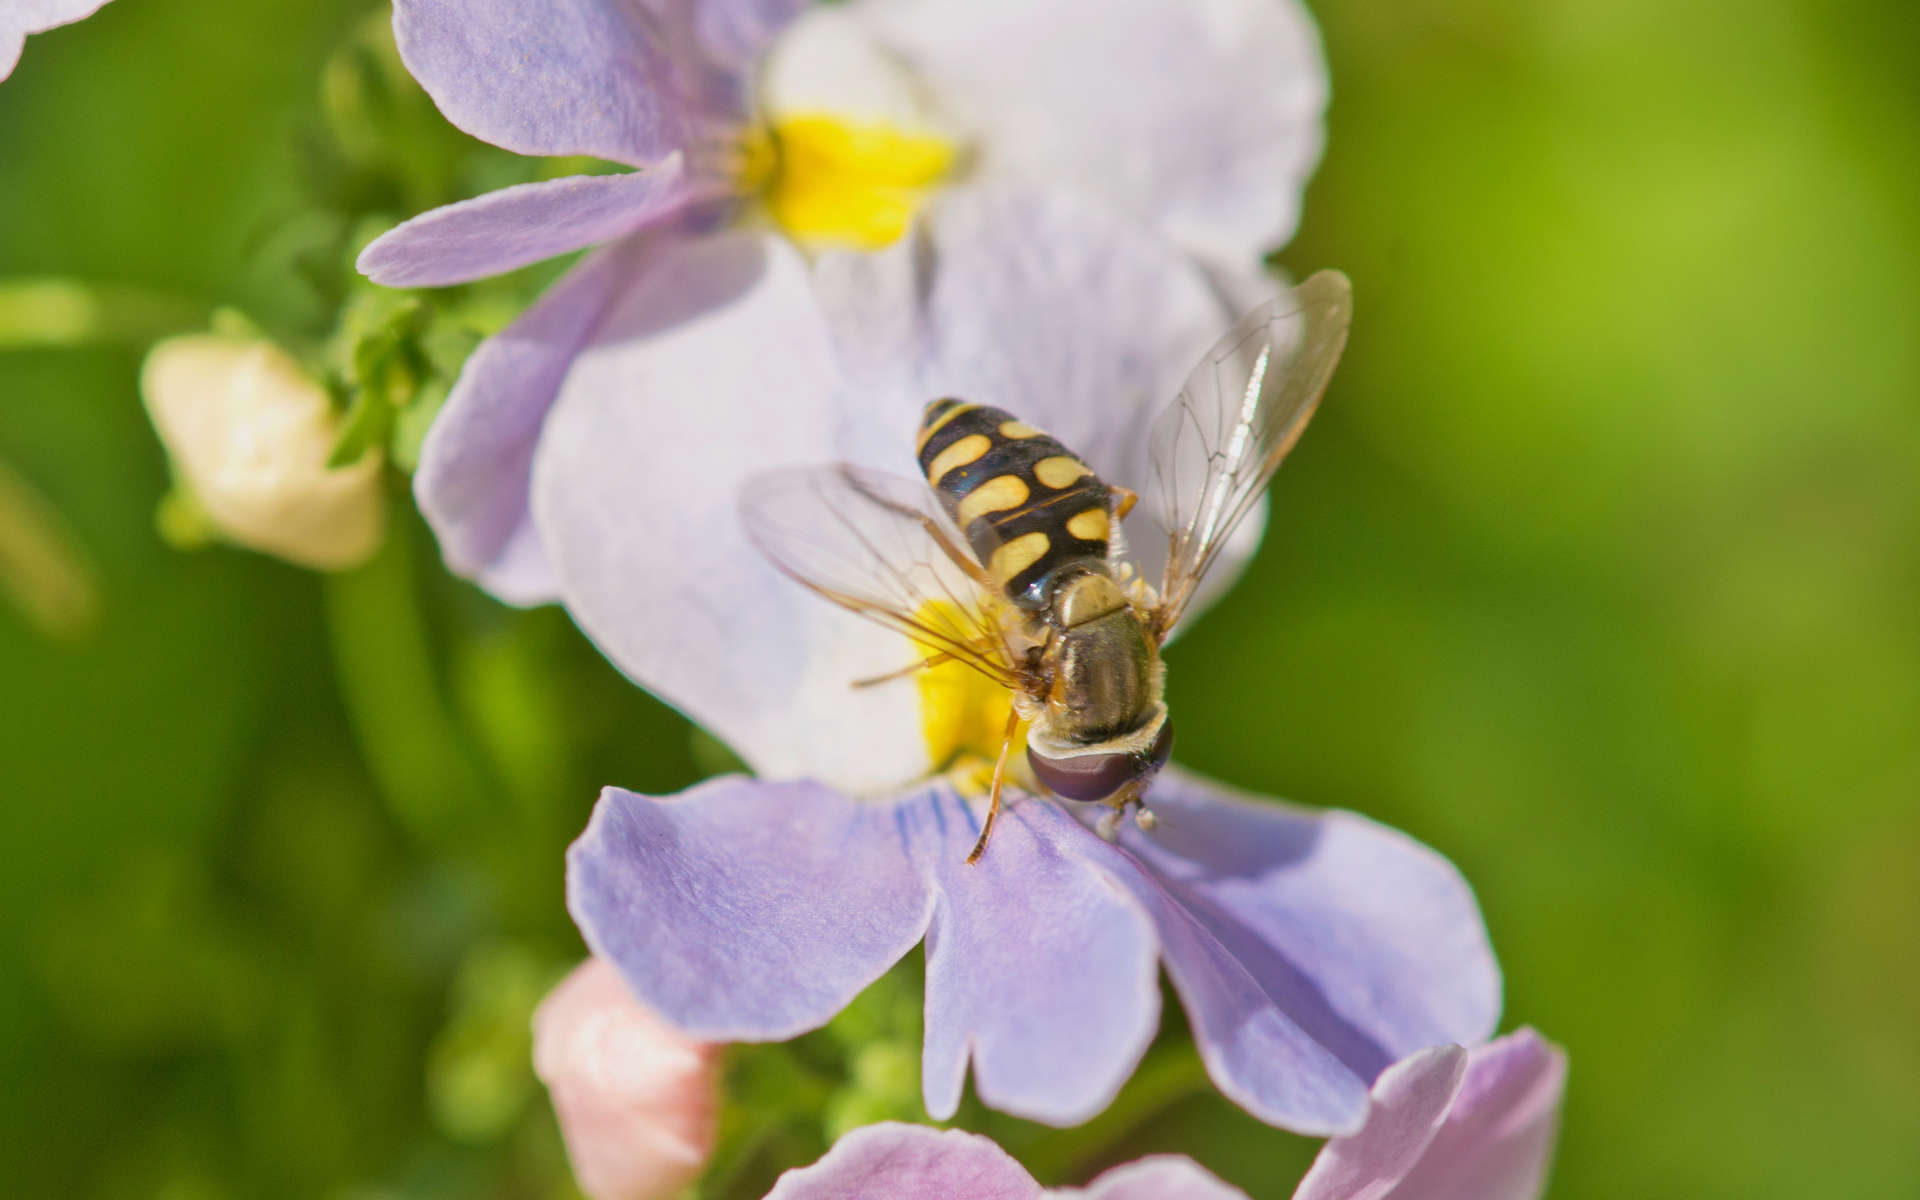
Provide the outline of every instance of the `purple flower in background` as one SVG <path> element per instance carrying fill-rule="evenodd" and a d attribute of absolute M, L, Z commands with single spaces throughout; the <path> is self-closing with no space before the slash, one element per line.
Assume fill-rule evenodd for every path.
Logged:
<path fill-rule="evenodd" d="M 1467 1052 L 1457 1045 L 1431 1048 L 1392 1066 L 1374 1087 L 1367 1118 L 1358 1133 L 1328 1142 L 1301 1183 L 1293 1200 L 1535 1200 L 1543 1194 L 1566 1074 L 1564 1054 L 1528 1029 Z M 846 1200 L 853 1197 L 885 1197 L 889 1200 L 1247 1200 L 1246 1195 L 1182 1156 L 1156 1156 L 1108 1170 L 1084 1188 L 1043 1189 L 1012 1157 L 980 1135 L 890 1123 L 861 1128 L 843 1137 L 817 1164 L 784 1173 L 766 1200 Z"/>
<path fill-rule="evenodd" d="M 1249 802 L 1174 771 L 1152 797 L 1166 830 L 1109 846 L 1048 800 L 1016 795 L 986 860 L 963 865 L 979 816 L 945 769 L 974 746 L 983 700 L 942 671 L 862 690 L 847 685 L 917 658 L 911 643 L 820 603 L 775 573 L 748 542 L 734 507 L 743 480 L 770 467 L 839 460 L 907 473 L 920 406 L 947 393 L 1007 406 L 1067 441 L 1110 481 L 1144 481 L 1148 424 L 1233 314 L 1221 291 L 1250 290 L 1261 252 L 1290 231 L 1325 95 L 1316 45 L 1298 9 L 1272 0 L 938 4 L 914 0 L 861 0 L 794 17 L 790 4 L 399 2 L 395 28 L 407 64 L 456 124 L 522 153 L 591 153 L 643 169 L 514 188 L 417 218 L 367 248 L 362 268 L 394 284 L 452 283 L 608 240 L 471 360 L 425 445 L 415 489 L 451 566 L 516 603 L 559 599 L 625 673 L 719 735 L 768 782 L 723 779 L 666 802 L 609 790 L 570 857 L 569 904 L 592 946 L 618 966 L 640 1001 L 703 1040 L 768 1040 L 816 1028 L 924 938 L 929 956 L 923 1086 L 930 1111 L 954 1112 L 969 1065 L 985 1102 L 1049 1122 L 1081 1121 L 1111 1100 L 1159 1025 L 1158 963 L 1165 960 L 1221 1088 L 1267 1120 L 1320 1133 L 1357 1127 L 1371 1081 L 1394 1060 L 1427 1044 L 1484 1039 L 1497 1018 L 1499 978 L 1471 892 L 1444 859 L 1364 819 Z M 1258 537 L 1252 521 L 1209 581 L 1224 587 Z"/>
<path fill-rule="evenodd" d="M 1327 1142 L 1295 1192 L 1293 1200 L 1537 1200 L 1544 1192 L 1557 1134 L 1566 1074 L 1566 1054 L 1529 1028 L 1525 1028 L 1465 1052 L 1458 1046 L 1433 1047 L 1394 1065 L 1374 1084 L 1367 1118 L 1359 1133 Z"/>
<path fill-rule="evenodd" d="M 529 480 L 546 413 L 571 375 L 575 354 L 611 323 L 648 324 L 663 355 L 772 353 L 820 316 L 795 312 L 796 328 L 776 330 L 754 320 L 796 247 L 878 249 L 960 193 L 1011 186 L 1070 196 L 1193 253 L 1239 308 L 1271 291 L 1260 258 L 1292 233 L 1305 180 L 1319 154 L 1326 81 L 1316 35 L 1306 13 L 1290 0 L 1214 0 L 1198 5 L 1146 0 L 968 0 L 864 0 L 807 9 L 797 0 L 395 0 L 395 29 L 402 58 L 452 122 L 478 137 L 523 154 L 596 156 L 638 168 L 627 174 L 580 176 L 513 187 L 418 216 L 369 245 L 359 264 L 376 281 L 403 287 L 467 282 L 589 245 L 613 243 L 575 267 L 534 308 L 474 355 L 424 448 L 415 491 L 450 566 L 513 604 L 567 599 L 529 501 Z M 695 401 L 697 388 L 628 398 L 640 410 Z M 712 235 L 728 227 L 761 230 L 756 240 Z"/>
<path fill-rule="evenodd" d="M 877 253 L 829 253 L 810 265 L 780 238 L 744 232 L 657 249 L 657 284 L 613 307 L 583 342 L 547 422 L 533 470 L 533 515 L 575 619 L 631 678 L 713 730 L 769 781 L 722 778 L 665 801 L 609 788 L 569 857 L 568 904 L 594 952 L 615 962 L 640 1001 L 704 1041 L 785 1039 L 822 1024 L 924 938 L 927 958 L 923 1096 L 936 1117 L 955 1112 L 969 1065 L 986 1104 L 1054 1124 L 1082 1121 L 1106 1105 L 1137 1063 L 1159 1023 L 1158 964 L 1165 962 L 1210 1073 L 1225 1093 L 1265 1120 L 1306 1132 L 1349 1132 L 1361 1123 L 1371 1082 L 1392 1062 L 1430 1044 L 1482 1041 L 1497 1024 L 1499 975 L 1470 889 L 1444 858 L 1354 814 L 1311 812 L 1245 798 L 1171 768 L 1151 795 L 1162 829 L 1109 845 L 1052 801 L 1015 791 L 986 857 L 966 866 L 984 800 L 942 771 L 996 747 L 1007 694 L 952 664 L 869 688 L 849 687 L 923 656 L 906 637 L 846 614 L 777 574 L 751 546 L 734 507 L 743 480 L 775 466 L 836 460 L 911 475 L 915 424 L 927 396 L 957 395 L 1003 406 L 1072 445 L 1105 480 L 1144 481 L 1149 424 L 1228 320 L 1198 266 L 1165 240 L 1063 197 L 981 189 L 928 210 L 915 236 Z M 695 297 L 706 314 L 663 329 L 659 306 Z M 1244 538 L 1209 579 L 1224 586 L 1252 548 Z"/>
<path fill-rule="evenodd" d="M 0 81 L 7 79 L 17 64 L 27 36 L 79 21 L 91 15 L 105 4 L 108 0 L 7 0 L 0 8 Z"/>

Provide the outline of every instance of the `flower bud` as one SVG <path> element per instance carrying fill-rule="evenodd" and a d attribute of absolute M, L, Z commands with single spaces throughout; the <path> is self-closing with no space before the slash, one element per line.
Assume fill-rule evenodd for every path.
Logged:
<path fill-rule="evenodd" d="M 350 465 L 331 468 L 326 464 L 341 434 L 341 419 L 325 390 L 280 349 L 265 341 L 201 334 L 171 338 L 153 347 L 142 370 L 141 389 L 148 412 L 182 482 L 220 533 L 236 543 L 315 569 L 344 569 L 361 563 L 377 549 L 384 527 L 384 502 L 380 484 L 381 456 L 371 451 Z"/>
<path fill-rule="evenodd" d="M 592 1200 L 655 1200 L 673 1195 L 700 1175 L 716 1141 L 718 1104 L 718 1047 L 688 1040 L 635 1001 L 610 962 L 589 958 L 553 989 L 534 1014 L 534 1069 L 549 1090 L 578 1184 Z"/>

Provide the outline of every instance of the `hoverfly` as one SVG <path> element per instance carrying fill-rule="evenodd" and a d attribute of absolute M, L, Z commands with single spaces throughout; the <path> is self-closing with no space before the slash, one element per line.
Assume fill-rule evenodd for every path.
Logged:
<path fill-rule="evenodd" d="M 992 779 L 988 811 L 968 863 L 982 855 L 998 812 L 1008 754 L 1022 719 L 1030 722 L 1026 754 L 1035 779 L 1059 798 L 1109 805 L 1099 829 L 1110 838 L 1130 804 L 1143 830 L 1154 824 L 1144 793 L 1170 754 L 1172 735 L 1160 652 L 1231 533 L 1257 502 L 1316 408 L 1345 344 L 1351 313 L 1351 285 L 1340 272 L 1324 271 L 1248 314 L 1210 349 L 1152 429 L 1150 452 L 1167 540 L 1165 566 L 1156 589 L 1129 560 L 1120 524 L 1137 499 L 1135 492 L 1107 483 L 1061 442 L 998 408 L 948 398 L 926 406 L 916 445 L 925 484 L 842 462 L 778 471 L 750 479 L 740 497 L 748 534 L 777 568 L 836 604 L 904 634 L 927 651 L 927 658 L 868 684 L 949 662 L 962 663 L 1010 690 L 1013 701 Z"/>

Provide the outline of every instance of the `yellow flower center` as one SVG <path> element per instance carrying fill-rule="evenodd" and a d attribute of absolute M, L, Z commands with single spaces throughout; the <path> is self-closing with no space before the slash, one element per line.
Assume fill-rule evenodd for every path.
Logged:
<path fill-rule="evenodd" d="M 1000 752 L 1013 699 L 1010 690 L 961 662 L 949 660 L 915 673 L 921 704 L 922 730 L 933 770 L 946 770 L 963 791 L 985 794 L 989 787 L 994 764 Z M 1028 724 L 1023 720 L 1016 728 L 1013 744 L 1008 748 L 1007 784 L 1031 786 L 1024 751 Z M 959 629 L 959 623 L 945 619 L 952 607 L 940 601 L 923 608 L 921 619 L 936 628 Z M 926 656 L 927 650 L 915 642 L 916 651 Z"/>
<path fill-rule="evenodd" d="M 826 113 L 787 114 L 774 122 L 768 144 L 749 154 L 748 177 L 762 188 L 771 217 L 795 239 L 811 243 L 878 249 L 901 237 L 924 198 L 952 171 L 957 155 L 952 143 L 931 134 L 908 131 L 883 122 L 861 122 Z"/>

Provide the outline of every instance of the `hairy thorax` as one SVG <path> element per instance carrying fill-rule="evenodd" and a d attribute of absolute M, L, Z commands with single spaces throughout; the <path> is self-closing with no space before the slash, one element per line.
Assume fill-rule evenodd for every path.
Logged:
<path fill-rule="evenodd" d="M 1158 704 L 1159 657 L 1157 647 L 1117 583 L 1105 574 L 1090 572 L 1061 581 L 1055 593 L 1051 614 L 1055 625 L 1043 669 L 1049 678 L 1044 721 L 1053 737 L 1068 743 L 1095 743 L 1123 735 L 1141 726 Z"/>

